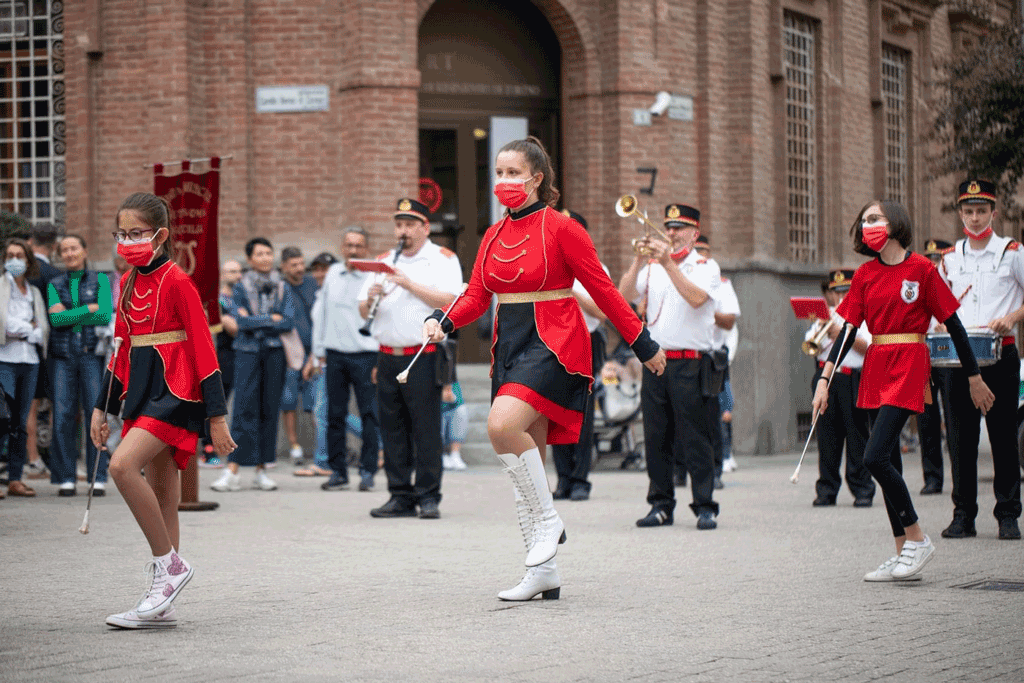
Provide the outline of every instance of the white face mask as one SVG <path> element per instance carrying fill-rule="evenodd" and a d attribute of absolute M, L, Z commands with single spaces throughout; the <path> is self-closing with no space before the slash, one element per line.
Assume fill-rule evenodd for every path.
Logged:
<path fill-rule="evenodd" d="M 27 269 L 27 264 L 25 260 L 17 258 L 6 259 L 5 266 L 6 271 L 16 278 L 24 275 Z"/>

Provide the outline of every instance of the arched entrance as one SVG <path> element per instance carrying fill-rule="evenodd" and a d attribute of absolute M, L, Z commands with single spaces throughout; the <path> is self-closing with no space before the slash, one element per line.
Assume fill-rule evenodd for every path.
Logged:
<path fill-rule="evenodd" d="M 531 3 L 506 4 L 484 0 L 437 0 L 425 14 L 418 32 L 418 62 L 422 77 L 419 99 L 419 161 L 422 198 L 431 200 L 434 240 L 457 251 L 467 282 L 483 232 L 494 222 L 498 209 L 492 193 L 492 162 L 497 150 L 507 141 L 533 134 L 545 143 L 560 176 L 559 118 L 561 50 L 556 36 L 546 17 Z M 459 338 L 459 362 L 488 362 L 489 354 L 489 328 L 484 324 L 465 329 Z"/>

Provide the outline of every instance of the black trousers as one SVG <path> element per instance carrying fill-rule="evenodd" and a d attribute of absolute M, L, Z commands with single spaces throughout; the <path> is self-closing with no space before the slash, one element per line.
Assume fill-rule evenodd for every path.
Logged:
<path fill-rule="evenodd" d="M 702 396 L 700 377 L 701 359 L 669 359 L 663 374 L 659 377 L 645 368 L 643 372 L 641 392 L 647 470 L 650 482 L 647 502 L 653 506 L 671 512 L 676 506 L 673 479 L 674 451 L 682 454 L 690 479 L 693 501 L 690 506 L 695 514 L 707 511 L 717 514 L 720 506 L 713 501 L 714 481 L 714 456 L 711 444 L 712 438 L 708 415 L 707 399 Z"/>
<path fill-rule="evenodd" d="M 442 386 L 437 378 L 437 353 L 423 353 L 412 367 L 406 384 L 398 383 L 396 376 L 407 368 L 412 358 L 379 353 L 377 364 L 377 385 L 381 432 L 389 491 L 393 497 L 402 499 L 411 504 L 441 500 L 442 460 L 441 417 L 440 411 Z"/>
<path fill-rule="evenodd" d="M 877 481 L 882 490 L 886 509 L 894 537 L 904 536 L 906 527 L 915 524 L 918 520 L 908 489 L 902 475 L 902 457 L 900 447 L 900 435 L 907 420 L 913 413 L 907 409 L 883 404 L 880 408 L 869 411 L 870 421 L 870 432 L 865 451 L 865 465 Z"/>
<path fill-rule="evenodd" d="M 856 407 L 856 388 L 859 382 L 859 371 L 853 371 L 857 375 L 841 373 L 837 370 L 830 387 L 828 409 L 819 416 L 817 425 L 819 478 L 816 484 L 816 492 L 819 497 L 835 498 L 841 487 L 840 466 L 845 444 L 846 456 L 845 476 L 848 488 L 855 498 L 872 499 L 875 493 L 875 485 L 864 463 L 864 453 L 868 436 L 868 412 Z M 820 374 L 820 370 L 815 376 L 815 385 Z"/>
<path fill-rule="evenodd" d="M 575 484 L 584 484 L 589 492 L 591 485 L 587 478 L 591 468 L 594 446 L 595 394 L 592 390 L 587 399 L 579 440 L 576 444 L 560 444 L 552 446 L 552 453 L 558 478 L 557 490 L 568 492 Z M 598 381 L 600 370 L 604 363 L 604 335 L 598 332 L 590 334 L 591 340 L 594 378 Z"/>
<path fill-rule="evenodd" d="M 933 402 L 925 405 L 925 411 L 917 416 L 920 442 L 923 476 L 925 485 L 933 484 L 941 489 L 944 482 L 944 467 L 942 445 L 940 405 L 940 394 L 945 395 L 944 378 L 950 369 L 942 368 L 934 368 L 931 375 Z"/>
<path fill-rule="evenodd" d="M 994 515 L 997 519 L 1009 518 L 1018 519 L 1021 515 L 1020 478 L 1016 433 L 1016 415 L 1018 399 L 1020 359 L 1015 345 L 1003 346 L 1001 360 L 993 365 L 980 368 L 983 379 L 995 396 L 995 402 L 986 417 L 986 424 L 991 445 L 994 469 L 993 487 L 996 500 Z M 947 440 L 950 452 L 954 510 L 972 520 L 976 518 L 978 511 L 977 495 L 978 485 L 977 463 L 981 412 L 974 407 L 970 397 L 968 381 L 964 369 L 953 368 L 948 371 L 943 393 L 943 404 L 947 418 Z"/>
<path fill-rule="evenodd" d="M 373 402 L 376 394 L 376 387 L 372 382 L 372 370 L 377 362 L 377 354 L 373 352 L 343 353 L 327 349 L 325 358 L 326 364 L 324 379 L 328 405 L 327 445 L 330 468 L 348 481 L 346 437 L 346 421 L 349 406 L 350 386 L 354 393 L 361 420 L 362 430 L 360 461 L 360 474 L 375 474 L 378 469 L 379 426 Z"/>

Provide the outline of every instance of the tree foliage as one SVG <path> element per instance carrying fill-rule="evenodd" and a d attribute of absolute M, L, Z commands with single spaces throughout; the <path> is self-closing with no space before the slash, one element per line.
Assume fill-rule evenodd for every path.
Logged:
<path fill-rule="evenodd" d="M 939 151 L 932 158 L 932 178 L 952 175 L 956 178 L 979 177 L 997 184 L 1001 212 L 1005 220 L 1020 224 L 1024 218 L 1024 211 L 1015 197 L 1024 175 L 1024 32 L 1019 25 L 990 26 L 973 49 L 958 50 L 950 59 L 940 66 L 939 93 L 932 136 Z"/>
<path fill-rule="evenodd" d="M 32 227 L 29 221 L 19 214 L 12 213 L 5 211 L 0 211 L 0 242 L 12 237 L 17 237 L 27 239 L 30 233 Z"/>

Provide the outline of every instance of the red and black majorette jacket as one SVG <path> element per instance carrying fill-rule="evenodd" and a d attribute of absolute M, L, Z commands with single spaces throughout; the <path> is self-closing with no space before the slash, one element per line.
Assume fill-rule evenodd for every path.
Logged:
<path fill-rule="evenodd" d="M 468 288 L 452 309 L 442 328 L 446 331 L 466 325 L 478 318 L 487 310 L 493 294 L 530 293 L 565 290 L 567 296 L 534 302 L 535 323 L 540 339 L 556 356 L 569 373 L 582 375 L 592 379 L 591 341 L 578 302 L 568 293 L 577 278 L 641 360 L 646 361 L 657 353 L 658 348 L 641 321 L 621 295 L 602 267 L 592 241 L 581 225 L 571 218 L 539 202 L 521 211 L 509 214 L 486 231 L 473 268 Z M 497 327 L 495 323 L 494 343 L 497 339 Z"/>
<path fill-rule="evenodd" d="M 148 267 L 139 269 L 130 294 L 116 302 L 115 337 L 122 339 L 116 359 L 112 358 L 107 369 L 114 372 L 114 387 L 108 406 L 117 407 L 126 397 L 132 377 L 131 362 L 133 348 L 152 346 L 162 361 L 164 380 L 169 391 L 179 400 L 195 403 L 205 403 L 206 417 L 213 417 L 227 413 L 222 381 L 215 349 L 202 303 L 195 285 L 178 265 L 161 255 Z M 121 279 L 121 292 L 126 286 L 128 273 Z M 125 415 L 135 407 L 125 405 Z"/>

